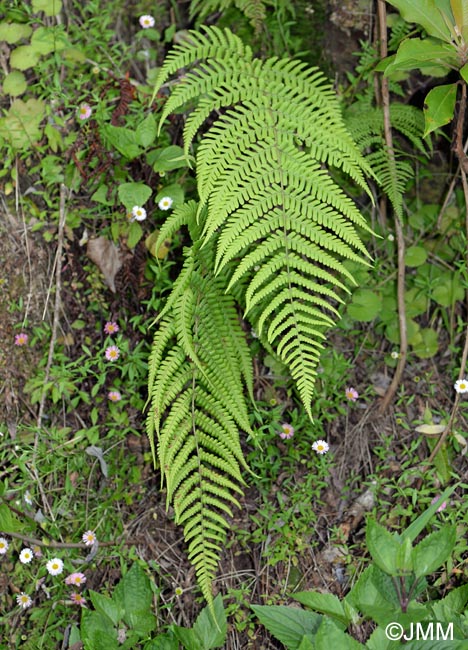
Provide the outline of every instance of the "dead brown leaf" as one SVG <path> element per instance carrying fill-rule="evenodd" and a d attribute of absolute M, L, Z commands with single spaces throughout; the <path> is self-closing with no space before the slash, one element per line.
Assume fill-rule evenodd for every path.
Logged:
<path fill-rule="evenodd" d="M 119 251 L 113 242 L 102 236 L 88 241 L 87 248 L 87 253 L 89 257 L 99 268 L 103 274 L 106 282 L 112 292 L 115 293 L 115 278 L 122 265 Z"/>

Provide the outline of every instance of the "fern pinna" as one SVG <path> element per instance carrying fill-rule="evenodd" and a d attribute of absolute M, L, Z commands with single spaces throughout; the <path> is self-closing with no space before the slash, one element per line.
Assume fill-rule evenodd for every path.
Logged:
<path fill-rule="evenodd" d="M 254 58 L 249 47 L 229 31 L 211 27 L 204 34 L 190 32 L 185 42 L 175 47 L 160 70 L 155 91 L 179 70 L 183 69 L 165 106 L 161 121 L 183 106 L 195 106 L 184 124 L 184 144 L 187 155 L 200 128 L 211 118 L 196 151 L 196 168 L 199 202 L 176 211 L 162 229 L 158 244 L 185 223 L 189 228 L 193 244 L 166 307 L 155 340 L 150 366 L 149 391 L 152 403 L 147 425 L 150 438 L 156 433 L 158 458 L 166 480 L 169 500 L 175 504 L 177 521 L 184 524 L 190 555 L 207 598 L 228 516 L 240 483 L 242 458 L 236 429 L 249 430 L 242 385 L 252 385 L 247 350 L 235 312 L 233 295 L 244 309 L 244 313 L 266 343 L 272 347 L 288 367 L 309 416 L 318 359 L 329 328 L 335 323 L 340 295 L 353 280 L 344 263 L 348 259 L 366 263 L 367 252 L 358 235 L 356 227 L 368 228 L 364 219 L 327 170 L 336 167 L 367 192 L 364 175 L 371 172 L 345 128 L 336 96 L 321 72 L 298 61 L 274 58 L 263 61 Z"/>

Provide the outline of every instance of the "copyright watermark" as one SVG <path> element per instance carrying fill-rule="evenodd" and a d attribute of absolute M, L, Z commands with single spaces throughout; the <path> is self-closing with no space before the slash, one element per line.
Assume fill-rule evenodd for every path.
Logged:
<path fill-rule="evenodd" d="M 435 622 L 423 623 L 419 622 L 415 624 L 412 622 L 407 630 L 399 622 L 390 622 L 385 629 L 385 634 L 388 640 L 397 641 L 402 639 L 406 641 L 417 640 L 453 640 L 453 623 L 448 623 L 444 624 L 439 622 Z"/>

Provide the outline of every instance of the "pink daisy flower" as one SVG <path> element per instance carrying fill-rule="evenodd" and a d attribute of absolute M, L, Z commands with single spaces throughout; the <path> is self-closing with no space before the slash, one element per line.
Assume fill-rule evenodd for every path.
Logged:
<path fill-rule="evenodd" d="M 121 400 L 122 398 L 122 396 L 120 392 L 115 390 L 109 392 L 108 395 L 109 400 L 113 402 L 117 402 Z"/>
<path fill-rule="evenodd" d="M 447 505 L 447 501 L 443 501 L 439 506 L 436 511 L 436 512 L 440 512 L 446 509 Z M 431 502 L 431 505 L 435 504 L 436 502 L 440 497 L 440 495 L 434 497 Z"/>
<path fill-rule="evenodd" d="M 112 362 L 117 360 L 118 359 L 120 355 L 120 351 L 118 347 L 114 345 L 108 347 L 105 352 L 106 359 Z"/>
<path fill-rule="evenodd" d="M 76 572 L 71 574 L 65 578 L 65 584 L 70 585 L 76 585 L 80 586 L 86 582 L 86 577 L 83 573 L 79 572 Z"/>
<path fill-rule="evenodd" d="M 91 107 L 88 104 L 85 103 L 81 104 L 78 110 L 78 119 L 83 120 L 88 119 L 91 115 L 92 111 Z"/>
<path fill-rule="evenodd" d="M 279 433 L 279 434 L 282 439 L 289 439 L 293 437 L 295 431 L 291 424 L 284 423 L 280 425 L 282 429 Z"/>
<path fill-rule="evenodd" d="M 86 607 L 86 599 L 80 594 L 76 592 L 72 592 L 70 596 L 70 600 L 74 603 L 83 607 Z"/>
<path fill-rule="evenodd" d="M 112 322 L 108 322 L 104 325 L 104 329 L 105 333 L 111 335 L 118 332 L 119 331 L 119 327 L 117 323 L 113 321 Z"/>
<path fill-rule="evenodd" d="M 15 336 L 15 342 L 14 344 L 18 346 L 23 346 L 27 344 L 28 340 L 28 336 L 26 333 L 22 332 L 16 335 Z"/>
<path fill-rule="evenodd" d="M 359 395 L 357 391 L 353 388 L 348 386 L 345 390 L 345 394 L 347 399 L 354 402 L 358 399 Z"/>

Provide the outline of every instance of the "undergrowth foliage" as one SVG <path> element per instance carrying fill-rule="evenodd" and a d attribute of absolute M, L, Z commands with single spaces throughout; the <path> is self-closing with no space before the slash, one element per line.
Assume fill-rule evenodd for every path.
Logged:
<path fill-rule="evenodd" d="M 344 264 L 347 259 L 367 264 L 368 255 L 356 228 L 368 229 L 367 223 L 328 171 L 332 168 L 340 170 L 368 193 L 365 176 L 372 173 L 345 127 L 334 91 L 320 71 L 296 60 L 273 58 L 263 61 L 254 58 L 251 49 L 229 31 L 211 27 L 202 34 L 193 31 L 167 58 L 157 78 L 155 93 L 173 75 L 184 68 L 166 104 L 161 120 L 183 107 L 196 104 L 185 123 L 184 142 L 187 157 L 199 130 L 216 111 L 216 116 L 198 145 L 196 159 L 197 187 L 200 200 L 177 209 L 162 228 L 156 247 L 182 226 L 187 226 L 193 243 L 186 255 L 186 261 L 161 316 L 150 359 L 148 432 L 164 474 L 169 501 L 174 503 L 177 521 L 185 525 L 185 536 L 204 596 L 211 601 L 211 585 L 229 516 L 242 482 L 240 467 L 244 464 L 237 430 L 250 431 L 243 387 L 251 388 L 250 359 L 235 307 L 237 302 L 263 342 L 273 348 L 289 369 L 309 417 L 318 360 L 328 330 L 336 322 L 341 295 L 354 280 Z"/>

